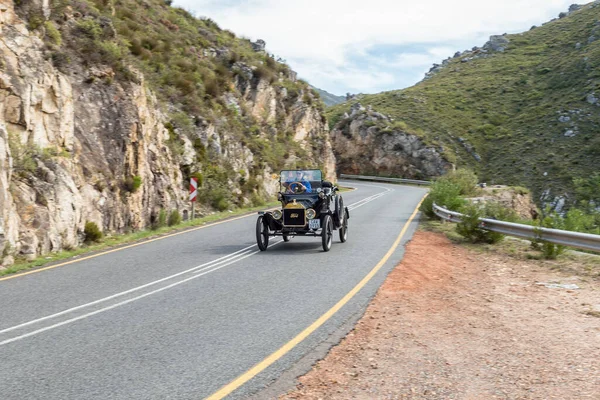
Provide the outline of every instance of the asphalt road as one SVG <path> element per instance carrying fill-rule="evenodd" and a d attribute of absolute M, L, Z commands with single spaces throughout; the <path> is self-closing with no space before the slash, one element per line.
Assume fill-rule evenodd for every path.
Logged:
<path fill-rule="evenodd" d="M 281 238 L 272 238 L 267 252 L 258 252 L 255 240 L 255 215 L 236 219 L 41 272 L 0 281 L 0 399 L 199 399 L 208 397 L 264 360 L 312 324 L 351 291 L 386 255 L 426 191 L 422 188 L 374 183 L 347 182 L 358 190 L 343 193 L 345 205 L 350 207 L 349 236 L 347 243 L 340 243 L 337 230 L 331 251 L 323 253 L 320 238 L 294 238 L 288 243 L 279 243 Z M 371 280 L 334 315 L 287 352 L 279 353 L 275 361 L 231 393 L 227 398 L 243 398 L 260 391 L 280 378 L 285 371 L 300 371 L 300 364 L 308 365 L 318 357 L 318 350 L 345 331 L 359 317 L 387 274 L 402 257 L 404 244 L 411 236 L 416 226 L 413 221 L 398 247 Z"/>

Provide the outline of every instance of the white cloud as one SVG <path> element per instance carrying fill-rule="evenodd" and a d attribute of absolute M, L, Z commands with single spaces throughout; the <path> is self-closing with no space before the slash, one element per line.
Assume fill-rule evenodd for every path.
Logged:
<path fill-rule="evenodd" d="M 287 60 L 298 73 L 314 85 L 339 94 L 349 91 L 372 92 L 395 89 L 415 83 L 415 68 L 419 68 L 421 77 L 431 64 L 452 55 L 455 51 L 483 44 L 491 34 L 509 33 L 527 30 L 532 24 L 541 24 L 567 9 L 573 0 L 494 0 L 434 0 L 418 2 L 403 0 L 305 0 L 293 1 L 271 0 L 176 0 L 174 4 L 193 11 L 199 16 L 207 16 L 213 19 L 222 27 L 254 40 L 260 38 L 267 42 L 267 50 Z M 390 48 L 386 54 L 372 54 L 374 50 Z M 409 49 L 397 54 L 400 48 Z"/>

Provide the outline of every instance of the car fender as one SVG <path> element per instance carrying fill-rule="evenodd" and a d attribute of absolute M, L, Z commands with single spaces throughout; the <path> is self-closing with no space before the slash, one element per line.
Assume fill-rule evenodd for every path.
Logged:
<path fill-rule="evenodd" d="M 335 224 L 336 229 L 340 227 L 343 220 L 343 214 L 345 210 L 343 202 L 343 199 L 341 195 L 336 195 L 334 200 L 335 206 L 335 210 L 333 216 L 334 226 Z"/>
<path fill-rule="evenodd" d="M 273 231 L 280 230 L 282 229 L 282 223 L 279 221 L 274 219 L 272 214 L 270 212 L 266 212 L 263 214 L 264 220 L 269 227 L 269 229 Z"/>

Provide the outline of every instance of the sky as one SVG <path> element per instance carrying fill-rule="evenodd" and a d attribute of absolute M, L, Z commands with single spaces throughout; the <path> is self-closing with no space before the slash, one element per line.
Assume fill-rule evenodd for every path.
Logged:
<path fill-rule="evenodd" d="M 222 28 L 231 30 L 238 36 L 253 40 L 264 39 L 267 52 L 283 59 L 300 77 L 314 86 L 338 95 L 349 93 L 375 93 L 409 87 L 420 81 L 433 64 L 464 50 L 483 45 L 491 35 L 522 32 L 555 18 L 562 11 L 567 11 L 573 0 L 377 0 L 175 0 L 173 5 L 181 7 L 200 17 L 210 17 Z"/>

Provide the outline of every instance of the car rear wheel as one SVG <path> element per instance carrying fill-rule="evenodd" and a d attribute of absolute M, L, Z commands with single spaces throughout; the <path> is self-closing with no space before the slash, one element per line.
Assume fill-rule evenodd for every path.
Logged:
<path fill-rule="evenodd" d="M 322 237 L 322 241 L 323 251 L 328 252 L 331 248 L 333 237 L 333 222 L 331 216 L 328 214 L 324 216 L 321 235 Z"/>
<path fill-rule="evenodd" d="M 268 227 L 264 220 L 264 216 L 259 216 L 257 220 L 256 229 L 256 234 L 257 244 L 260 250 L 264 251 L 267 249 L 269 241 L 269 234 Z"/>
<path fill-rule="evenodd" d="M 339 234 L 340 242 L 344 243 L 345 242 L 347 241 L 348 233 L 348 217 L 347 212 L 348 211 L 344 210 L 343 215 L 343 219 L 341 223 L 341 226 L 339 230 Z"/>
<path fill-rule="evenodd" d="M 345 210 L 342 196 L 338 195 L 336 198 L 335 204 L 335 208 L 334 221 L 336 225 L 336 228 L 342 227 Z"/>
<path fill-rule="evenodd" d="M 283 241 L 285 242 L 289 242 L 290 240 L 290 239 L 289 235 L 285 234 L 283 234 L 282 237 L 283 237 Z"/>

